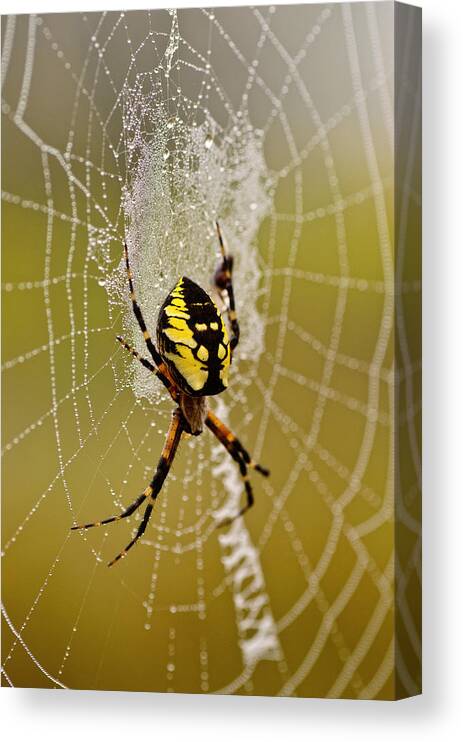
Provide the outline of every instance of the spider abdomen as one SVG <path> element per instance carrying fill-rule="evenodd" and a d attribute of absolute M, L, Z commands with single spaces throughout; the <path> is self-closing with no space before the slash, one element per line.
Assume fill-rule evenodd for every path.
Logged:
<path fill-rule="evenodd" d="M 160 310 L 157 325 L 157 341 L 160 354 L 179 389 L 189 396 L 209 396 L 221 393 L 228 385 L 228 373 L 230 362 L 230 347 L 228 333 L 218 308 L 205 291 L 197 284 L 187 277 L 182 277 L 168 295 Z"/>

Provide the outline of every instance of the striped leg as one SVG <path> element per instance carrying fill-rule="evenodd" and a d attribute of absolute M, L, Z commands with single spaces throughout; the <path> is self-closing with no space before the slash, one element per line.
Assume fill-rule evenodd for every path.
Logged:
<path fill-rule="evenodd" d="M 217 527 L 221 527 L 230 524 L 250 509 L 254 503 L 254 498 L 252 488 L 249 480 L 247 467 L 250 466 L 265 476 L 269 476 L 269 471 L 252 461 L 249 455 L 237 438 L 213 413 L 209 412 L 206 420 L 206 424 L 226 449 L 239 466 L 241 476 L 244 483 L 246 495 L 246 503 L 234 516 L 225 518 Z"/>
<path fill-rule="evenodd" d="M 233 256 L 227 253 L 219 224 L 216 220 L 216 227 L 222 258 L 218 266 L 214 275 L 214 281 L 222 296 L 226 293 L 228 296 L 228 306 L 227 313 L 229 318 L 232 336 L 230 340 L 230 344 L 231 352 L 238 345 L 240 333 L 239 324 L 237 318 L 232 280 Z"/>
<path fill-rule="evenodd" d="M 229 525 L 238 518 L 245 514 L 254 504 L 254 497 L 252 488 L 249 479 L 247 467 L 240 454 L 230 446 L 226 446 L 229 453 L 238 465 L 241 477 L 244 484 L 246 496 L 246 503 L 235 515 L 226 517 L 219 523 L 217 524 L 217 528 L 220 528 Z M 215 434 L 225 446 L 225 441 L 220 438 L 221 433 L 217 430 L 213 430 Z"/>
<path fill-rule="evenodd" d="M 157 368 L 145 358 L 143 357 L 120 336 L 116 336 L 116 338 L 121 345 L 147 369 L 158 377 L 170 393 L 171 396 L 176 402 L 178 397 L 175 385 L 172 382 L 161 370 Z"/>
<path fill-rule="evenodd" d="M 126 555 L 133 546 L 141 537 L 145 531 L 156 499 L 167 476 L 176 453 L 182 434 L 183 428 L 181 411 L 177 408 L 174 412 L 162 453 L 152 480 L 141 496 L 119 515 L 111 517 L 101 521 L 78 526 L 73 526 L 71 530 L 85 529 L 110 523 L 130 516 L 145 500 L 149 500 L 142 519 L 135 536 L 129 543 L 107 566 L 111 566 Z"/>
<path fill-rule="evenodd" d="M 242 457 L 247 466 L 253 469 L 266 477 L 270 475 L 270 471 L 266 468 L 255 462 L 239 440 L 231 431 L 213 412 L 209 411 L 206 421 L 206 424 L 230 453 L 232 448 Z"/>
<path fill-rule="evenodd" d="M 133 311 L 143 335 L 148 350 L 156 365 L 156 366 L 161 367 L 164 365 L 160 355 L 155 346 L 148 331 L 140 308 L 137 302 L 134 289 L 133 278 L 129 262 L 127 243 L 124 243 L 125 260 L 130 292 L 130 296 L 132 303 Z"/>
<path fill-rule="evenodd" d="M 81 525 L 72 526 L 70 530 L 83 530 L 104 525 L 129 517 L 151 494 L 149 486 L 130 506 L 119 515 L 110 517 L 103 520 Z"/>

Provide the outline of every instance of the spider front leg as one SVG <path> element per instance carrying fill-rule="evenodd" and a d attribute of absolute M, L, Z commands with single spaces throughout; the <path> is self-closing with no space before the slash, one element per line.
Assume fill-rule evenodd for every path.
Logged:
<path fill-rule="evenodd" d="M 245 488 L 246 496 L 246 503 L 234 516 L 226 518 L 217 526 L 220 527 L 231 524 L 231 523 L 250 509 L 254 503 L 253 491 L 248 476 L 248 467 L 255 469 L 262 475 L 267 477 L 270 473 L 269 470 L 254 462 L 239 440 L 225 425 L 216 415 L 214 415 L 210 410 L 206 419 L 206 424 L 213 433 L 226 449 L 232 458 L 237 462 Z"/>
<path fill-rule="evenodd" d="M 156 374 L 161 381 L 168 390 L 174 400 L 177 400 L 174 394 L 175 389 L 167 368 L 150 336 L 140 307 L 137 301 L 133 281 L 133 276 L 130 265 L 127 243 L 125 241 L 124 246 L 124 250 L 126 269 L 133 311 L 143 335 L 148 350 L 155 364 L 156 368 L 146 359 L 142 358 L 122 337 L 117 336 L 117 340 L 150 371 Z"/>
<path fill-rule="evenodd" d="M 169 377 L 161 370 L 153 365 L 150 361 L 143 357 L 129 344 L 120 336 L 116 336 L 117 341 L 134 357 L 149 371 L 157 376 L 168 390 L 173 400 L 177 402 L 178 396 L 177 389 Z"/>
<path fill-rule="evenodd" d="M 127 243 L 125 241 L 124 246 L 124 250 L 126 269 L 130 292 L 130 297 L 132 304 L 133 311 L 143 335 L 147 348 L 155 363 L 158 367 L 164 364 L 153 342 L 144 320 L 142 312 L 136 298 L 133 282 L 133 275 L 130 266 Z"/>
<path fill-rule="evenodd" d="M 169 471 L 173 461 L 184 429 L 183 422 L 183 415 L 178 407 L 174 412 L 161 456 L 150 484 L 140 496 L 125 510 L 120 514 L 97 522 L 74 526 L 70 530 L 86 529 L 107 524 L 130 516 L 145 500 L 149 500 L 142 519 L 135 536 L 129 543 L 107 566 L 111 566 L 126 555 L 127 553 L 141 537 L 145 531 L 151 515 L 155 502 Z"/>
<path fill-rule="evenodd" d="M 227 310 L 231 331 L 230 348 L 232 352 L 239 342 L 240 330 L 236 311 L 232 279 L 233 261 L 233 256 L 227 253 L 224 242 L 219 223 L 216 221 L 217 234 L 219 242 L 221 254 L 221 259 L 216 269 L 214 276 L 214 283 L 220 294 L 223 300 L 225 293 L 228 297 Z"/>

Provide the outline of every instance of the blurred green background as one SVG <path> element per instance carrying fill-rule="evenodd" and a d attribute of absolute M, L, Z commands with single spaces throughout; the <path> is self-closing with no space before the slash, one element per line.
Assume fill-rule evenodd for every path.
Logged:
<path fill-rule="evenodd" d="M 2 162 L 3 412 L 2 585 L 6 618 L 3 623 L 4 685 L 140 690 L 389 698 L 419 689 L 415 649 L 419 620 L 414 615 L 407 624 L 413 638 L 398 653 L 404 670 L 398 682 L 394 608 L 394 456 L 396 449 L 394 373 L 394 347 L 400 364 L 402 351 L 394 336 L 394 124 L 393 3 L 360 4 L 349 7 L 322 5 L 226 9 L 178 11 L 179 56 L 187 62 L 174 79 L 183 94 L 195 100 L 198 59 L 191 50 L 209 56 L 215 92 L 221 91 L 235 112 L 244 106 L 254 127 L 264 130 L 264 151 L 272 186 L 273 208 L 260 227 L 257 246 L 261 273 L 258 306 L 265 329 L 265 348 L 261 357 L 237 362 L 225 398 L 230 424 L 251 452 L 273 471 L 268 481 L 252 476 L 257 501 L 243 524 L 257 572 L 241 575 L 226 560 L 230 554 L 214 527 L 213 512 L 227 500 L 223 479 L 214 471 L 223 461 L 206 434 L 182 445 L 142 543 L 111 571 L 104 565 L 131 539 L 131 522 L 71 535 L 71 523 L 106 517 L 132 501 L 150 479 L 172 411 L 168 399 L 154 405 L 136 397 L 130 384 L 130 363 L 113 339 L 121 329 L 121 308 L 111 304 L 102 282 L 104 274 L 89 246 L 90 228 L 107 230 L 111 268 L 118 264 L 124 231 L 121 187 L 131 176 L 125 169 L 121 135 L 122 85 L 133 69 L 164 68 L 175 17 L 165 11 L 2 18 L 3 40 L 9 59 L 3 92 Z M 405 410 L 404 423 L 418 426 L 419 335 L 406 327 L 415 397 Z M 413 472 L 408 472 L 406 509 L 411 523 L 419 523 L 419 500 Z M 413 263 L 406 277 L 403 299 L 416 314 L 419 289 Z M 254 622 L 244 623 L 253 594 L 260 596 Z M 211 106 L 218 121 L 225 107 L 217 93 Z M 409 529 L 407 556 L 416 546 L 416 529 Z M 260 637 L 253 663 L 249 653 L 254 637 Z M 260 632 L 267 626 L 270 650 L 266 651 Z M 239 314 L 245 313 L 236 275 Z M 152 33 L 158 44 L 156 54 L 148 42 Z"/>

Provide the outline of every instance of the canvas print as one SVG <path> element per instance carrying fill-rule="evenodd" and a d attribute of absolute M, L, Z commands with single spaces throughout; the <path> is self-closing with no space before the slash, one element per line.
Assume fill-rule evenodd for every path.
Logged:
<path fill-rule="evenodd" d="M 421 634 L 420 600 L 421 386 L 420 275 L 421 18 L 419 9 L 392 2 L 372 2 L 17 15 L 2 16 L 2 686 L 391 700 L 420 694 Z"/>

